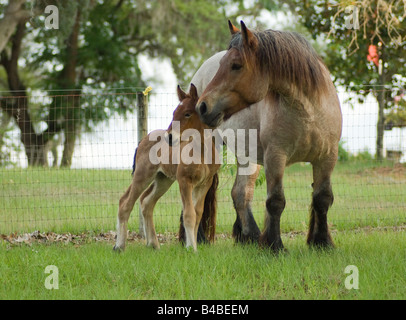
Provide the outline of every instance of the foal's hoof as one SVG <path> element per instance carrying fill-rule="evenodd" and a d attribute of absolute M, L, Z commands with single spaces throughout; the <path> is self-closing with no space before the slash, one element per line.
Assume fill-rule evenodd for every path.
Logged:
<path fill-rule="evenodd" d="M 113 250 L 115 252 L 119 253 L 124 251 L 124 248 L 119 247 L 116 245 L 114 245 Z"/>

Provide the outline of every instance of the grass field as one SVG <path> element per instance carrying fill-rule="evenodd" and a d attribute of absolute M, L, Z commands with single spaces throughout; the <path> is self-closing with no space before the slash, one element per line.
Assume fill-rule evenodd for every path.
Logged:
<path fill-rule="evenodd" d="M 35 168 L 37 169 L 0 169 L 0 233 L 6 234 L 14 232 L 31 232 L 35 230 L 61 232 L 79 232 L 85 230 L 103 231 L 115 229 L 118 201 L 131 181 L 130 171 L 104 170 L 72 170 Z M 332 178 L 335 201 L 329 213 L 329 221 L 332 229 L 343 230 L 366 226 L 403 225 L 406 221 L 406 167 L 401 165 L 395 166 L 390 163 L 372 162 L 353 162 L 338 164 Z M 310 166 L 297 164 L 286 169 L 284 181 L 287 203 L 282 218 L 281 227 L 284 232 L 306 230 L 308 221 L 308 209 L 311 199 L 312 172 Z M 156 230 L 161 233 L 177 231 L 181 205 L 178 187 L 176 182 L 166 195 L 158 202 L 154 215 Z M 218 194 L 218 215 L 217 224 L 218 232 L 230 233 L 235 217 L 230 191 L 235 178 L 227 173 L 221 173 Z M 262 228 L 266 192 L 264 184 L 256 188 L 253 206 L 253 211 L 258 223 Z M 130 230 L 138 230 L 138 210 L 134 209 L 129 223 Z"/>
<path fill-rule="evenodd" d="M 125 253 L 118 254 L 111 252 L 114 240 L 98 241 L 90 237 L 75 243 L 70 234 L 67 241 L 47 241 L 22 241 L 15 243 L 6 240 L 19 234 L 36 230 L 79 234 L 87 230 L 93 235 L 115 229 L 118 199 L 130 183 L 131 177 L 128 171 L 98 170 L 15 169 L 11 170 L 0 169 L 0 234 L 12 236 L 0 236 L 0 299 L 402 299 L 406 299 L 406 187 L 405 166 L 374 162 L 338 164 L 333 177 L 335 202 L 329 213 L 329 222 L 337 248 L 329 251 L 310 250 L 305 244 L 311 189 L 311 168 L 307 165 L 296 165 L 287 169 L 284 180 L 287 205 L 282 217 L 283 240 L 288 253 L 274 255 L 255 246 L 235 246 L 229 235 L 235 218 L 230 195 L 233 177 L 222 172 L 218 194 L 217 241 L 212 245 L 199 246 L 197 253 L 190 252 L 177 243 L 173 235 L 177 230 L 181 206 L 177 184 L 160 200 L 155 211 L 155 224 L 163 242 L 159 252 L 145 247 L 143 240 L 129 242 Z M 265 187 L 256 188 L 253 209 L 255 216 L 261 228 L 264 213 Z M 48 275 L 45 271 L 48 264 L 58 267 L 58 290 L 49 290 L 44 286 Z M 359 273 L 359 289 L 346 289 L 346 266 L 355 266 Z M 138 210 L 134 210 L 130 220 L 130 230 L 138 231 Z"/>
<path fill-rule="evenodd" d="M 368 299 L 406 299 L 406 242 L 405 231 L 400 228 L 334 232 L 336 249 L 327 251 L 312 250 L 306 246 L 304 235 L 283 234 L 283 240 L 289 253 L 274 255 L 255 246 L 235 246 L 230 238 L 219 238 L 214 245 L 199 245 L 198 252 L 194 253 L 171 241 L 164 243 L 159 251 L 148 248 L 141 242 L 130 242 L 125 252 L 118 254 L 112 251 L 112 242 L 89 242 L 83 245 L 65 244 L 54 244 L 11 245 L 3 241 L 0 245 L 0 299 L 216 299 Z M 58 289 L 49 290 L 45 286 L 46 278 L 52 273 L 45 273 L 45 269 L 49 264 L 58 267 Z M 344 273 L 347 266 L 355 266 L 358 271 L 358 289 L 347 289 L 346 281 L 355 286 L 355 272 Z"/>

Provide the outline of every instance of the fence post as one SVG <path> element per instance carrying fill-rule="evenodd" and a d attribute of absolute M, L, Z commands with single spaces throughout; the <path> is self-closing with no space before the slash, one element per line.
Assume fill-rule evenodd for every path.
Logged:
<path fill-rule="evenodd" d="M 137 94 L 137 135 L 138 143 L 147 135 L 148 131 L 148 92 L 151 90 L 149 86 L 146 90 Z M 139 234 L 143 237 L 145 237 L 144 230 L 144 222 L 140 203 L 139 206 Z"/>

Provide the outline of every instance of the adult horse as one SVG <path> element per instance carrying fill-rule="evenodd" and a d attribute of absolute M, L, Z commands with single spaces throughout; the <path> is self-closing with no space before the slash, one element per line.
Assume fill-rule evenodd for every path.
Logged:
<path fill-rule="evenodd" d="M 327 213 L 334 200 L 331 184 L 331 176 L 338 157 L 338 145 L 342 129 L 342 118 L 339 100 L 334 86 L 330 78 L 329 72 L 310 44 L 300 35 L 296 33 L 268 30 L 261 32 L 250 31 L 241 20 L 241 31 L 229 22 L 229 26 L 232 37 L 227 53 L 221 59 L 219 69 L 200 97 L 196 107 L 202 121 L 211 127 L 218 127 L 224 121 L 253 104 L 258 103 L 257 109 L 261 127 L 258 133 L 263 153 L 263 164 L 265 168 L 267 191 L 265 228 L 260 237 L 259 242 L 275 251 L 284 249 L 280 234 L 280 218 L 286 203 L 283 188 L 283 177 L 286 166 L 298 162 L 311 162 L 313 169 L 313 190 L 307 244 L 322 247 L 333 246 L 327 223 Z"/>
<path fill-rule="evenodd" d="M 242 151 L 238 154 L 234 144 L 234 149 L 228 144 L 228 148 L 236 155 L 237 161 L 237 169 L 236 176 L 231 193 L 233 204 L 237 214 L 235 222 L 233 226 L 233 237 L 235 241 L 240 243 L 257 242 L 260 235 L 260 230 L 253 216 L 251 206 L 253 199 L 256 180 L 260 171 L 260 167 L 263 163 L 263 150 L 258 134 L 255 146 L 256 146 L 256 153 L 250 153 L 248 143 Z M 258 133 L 261 129 L 261 124 L 259 111 L 263 102 L 251 105 L 249 109 L 242 110 L 223 122 L 219 125 L 220 132 L 224 133 L 230 130 L 234 131 L 234 137 L 237 136 L 237 130 L 243 129 L 245 133 L 245 141 L 249 141 L 248 133 L 250 129 L 257 129 Z M 193 77 L 191 82 L 196 88 L 199 96 L 201 95 L 218 70 L 220 60 L 226 54 L 225 50 L 214 55 L 204 62 Z M 249 174 L 244 173 L 241 169 L 245 169 Z M 223 141 L 229 142 L 227 138 Z"/>

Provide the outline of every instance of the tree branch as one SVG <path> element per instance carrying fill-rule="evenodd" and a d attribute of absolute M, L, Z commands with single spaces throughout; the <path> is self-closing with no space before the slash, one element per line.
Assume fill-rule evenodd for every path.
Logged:
<path fill-rule="evenodd" d="M 26 0 L 10 0 L 5 10 L 4 17 L 0 21 L 0 52 L 2 52 L 15 30 L 17 26 L 21 21 L 25 21 L 29 19 L 30 15 L 29 11 L 23 9 L 23 6 Z"/>

